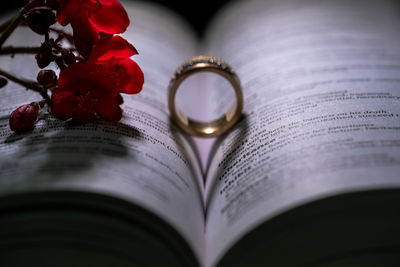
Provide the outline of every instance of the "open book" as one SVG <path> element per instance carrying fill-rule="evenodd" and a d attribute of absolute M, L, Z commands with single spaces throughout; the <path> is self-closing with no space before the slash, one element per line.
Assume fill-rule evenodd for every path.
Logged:
<path fill-rule="evenodd" d="M 11 83 L 1 90 L 0 200 L 0 261 L 2 266 L 20 266 L 28 264 L 38 266 L 366 266 L 398 266 L 400 261 L 400 7 L 397 1 L 366 0 L 302 1 L 272 0 L 235 2 L 223 9 L 210 24 L 204 39 L 199 40 L 189 26 L 172 11 L 146 3 L 124 2 L 133 24 L 124 36 L 135 45 L 140 54 L 135 57 L 145 74 L 144 90 L 138 95 L 125 96 L 123 119 L 118 123 L 99 122 L 77 126 L 45 116 L 31 133 L 16 135 L 8 129 L 8 116 L 13 109 L 38 97 Z M 167 106 L 167 87 L 171 76 L 179 63 L 200 54 L 220 57 L 232 65 L 241 79 L 245 100 L 244 116 L 234 129 L 221 138 L 204 140 L 184 136 L 170 121 Z M 189 90 L 183 95 L 182 108 L 204 118 L 218 114 L 231 100 L 227 95 L 232 89 L 214 90 L 214 84 L 199 91 Z M 16 56 L 12 59 L 2 56 L 0 66 L 26 77 L 35 78 L 37 67 L 32 55 Z M 9 43 L 28 44 L 27 35 L 22 28 L 13 35 Z"/>

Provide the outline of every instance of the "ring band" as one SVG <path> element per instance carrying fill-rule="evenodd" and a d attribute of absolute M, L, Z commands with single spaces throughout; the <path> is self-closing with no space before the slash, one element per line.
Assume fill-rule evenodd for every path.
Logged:
<path fill-rule="evenodd" d="M 243 97 L 242 90 L 239 79 L 232 67 L 224 61 L 215 57 L 203 56 L 198 56 L 187 61 L 178 67 L 171 79 L 168 89 L 168 107 L 173 121 L 187 134 L 200 137 L 213 137 L 220 136 L 231 128 L 239 119 L 242 113 L 243 107 Z M 189 118 L 178 109 L 175 104 L 175 97 L 179 86 L 188 76 L 200 72 L 213 72 L 222 76 L 228 80 L 235 91 L 236 99 L 227 113 L 223 115 L 215 120 L 207 122 L 199 121 Z"/>

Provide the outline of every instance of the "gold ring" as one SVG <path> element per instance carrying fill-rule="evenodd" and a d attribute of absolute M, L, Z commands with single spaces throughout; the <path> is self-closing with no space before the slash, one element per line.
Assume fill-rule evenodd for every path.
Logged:
<path fill-rule="evenodd" d="M 200 137 L 211 137 L 220 136 L 231 128 L 240 118 L 243 108 L 243 97 L 242 90 L 239 79 L 232 67 L 224 61 L 216 57 L 202 56 L 198 56 L 187 61 L 178 67 L 171 79 L 168 89 L 168 106 L 172 120 L 187 134 Z M 200 72 L 208 72 L 215 72 L 228 80 L 235 91 L 236 99 L 227 113 L 223 115 L 215 120 L 207 122 L 199 121 L 189 118 L 178 109 L 175 104 L 175 97 L 179 86 L 186 78 L 193 74 Z"/>

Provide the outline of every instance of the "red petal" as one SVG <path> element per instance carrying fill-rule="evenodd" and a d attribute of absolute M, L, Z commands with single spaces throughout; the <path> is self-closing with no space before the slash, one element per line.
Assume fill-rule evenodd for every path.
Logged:
<path fill-rule="evenodd" d="M 78 104 L 77 98 L 73 95 L 74 91 L 65 91 L 57 89 L 52 93 L 51 106 L 51 111 L 52 115 L 60 119 L 66 120 L 67 119 L 72 117 L 76 108 Z"/>
<path fill-rule="evenodd" d="M 58 90 L 75 91 L 80 87 L 83 85 L 82 80 L 87 81 L 90 74 L 90 70 L 92 65 L 88 63 L 74 63 L 76 64 L 72 64 L 65 68 L 60 71 L 58 82 Z"/>
<path fill-rule="evenodd" d="M 77 3 L 76 1 L 66 0 L 58 0 L 58 3 L 57 20 L 60 24 L 64 26 L 70 23 L 71 18 L 70 17 L 71 14 L 75 14 L 78 9 Z"/>
<path fill-rule="evenodd" d="M 110 5 L 117 0 L 99 0 L 99 2 L 103 5 Z M 96 0 L 91 0 L 92 2 L 96 2 Z"/>
<path fill-rule="evenodd" d="M 120 90 L 121 93 L 131 94 L 135 94 L 140 92 L 142 88 L 144 81 L 144 76 L 142 71 L 138 65 L 137 64 L 137 63 L 129 59 L 125 59 L 127 60 L 120 61 L 120 64 L 124 66 L 126 70 L 126 76 L 124 80 L 124 82 Z"/>
<path fill-rule="evenodd" d="M 122 105 L 124 103 L 123 96 L 122 98 L 121 94 L 118 94 L 116 98 L 114 99 L 119 103 L 117 104 Z"/>
<path fill-rule="evenodd" d="M 127 41 L 123 38 L 119 36 L 114 36 L 110 37 L 103 37 L 94 45 L 90 60 L 108 60 L 114 57 L 118 59 L 121 58 L 128 58 L 134 55 L 138 54 L 138 53 L 134 46 Z"/>
<path fill-rule="evenodd" d="M 73 122 L 78 123 L 78 124 L 85 123 L 93 121 L 95 117 L 93 113 L 83 109 L 76 109 L 72 117 Z"/>
<path fill-rule="evenodd" d="M 90 79 L 91 91 L 92 89 L 96 90 L 96 95 L 101 95 L 108 94 L 111 98 L 115 98 L 119 92 L 119 79 L 116 78 L 114 73 L 110 72 L 110 64 L 94 64 L 90 74 Z M 118 73 L 121 73 L 125 70 L 123 70 Z"/>
<path fill-rule="evenodd" d="M 111 1 L 100 1 L 103 7 L 94 9 L 89 15 L 89 19 L 93 26 L 99 31 L 107 33 L 114 34 L 123 33 L 129 25 L 129 18 L 125 10 L 121 4 L 117 0 Z"/>
<path fill-rule="evenodd" d="M 122 110 L 119 105 L 116 99 L 106 97 L 102 97 L 99 101 L 96 106 L 96 111 L 103 119 L 111 121 L 118 121 L 121 119 L 122 115 Z"/>
<path fill-rule="evenodd" d="M 73 17 L 71 21 L 71 25 L 73 29 L 73 33 L 74 43 L 78 51 L 84 58 L 88 58 L 92 50 L 94 43 L 97 41 L 99 34 L 96 30 L 86 18 L 78 15 Z"/>
<path fill-rule="evenodd" d="M 96 64 L 96 71 L 97 82 L 107 89 L 107 91 L 115 97 L 118 93 L 122 93 L 133 94 L 140 92 L 142 88 L 144 80 L 143 73 L 140 68 L 135 62 L 130 59 L 126 59 L 114 60 L 113 59 L 101 64 Z"/>

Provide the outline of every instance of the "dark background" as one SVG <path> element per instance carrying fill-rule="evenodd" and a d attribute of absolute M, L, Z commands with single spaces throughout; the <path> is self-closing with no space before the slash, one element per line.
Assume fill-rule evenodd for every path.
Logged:
<path fill-rule="evenodd" d="M 145 2 L 154 2 L 162 5 L 174 10 L 185 18 L 197 31 L 201 35 L 209 20 L 211 16 L 213 16 L 217 10 L 230 0 L 212 0 L 190 1 L 154 0 Z M 21 7 L 29 1 L 27 0 L 8 0 L 1 3 L 0 15 L 8 11 Z"/>

